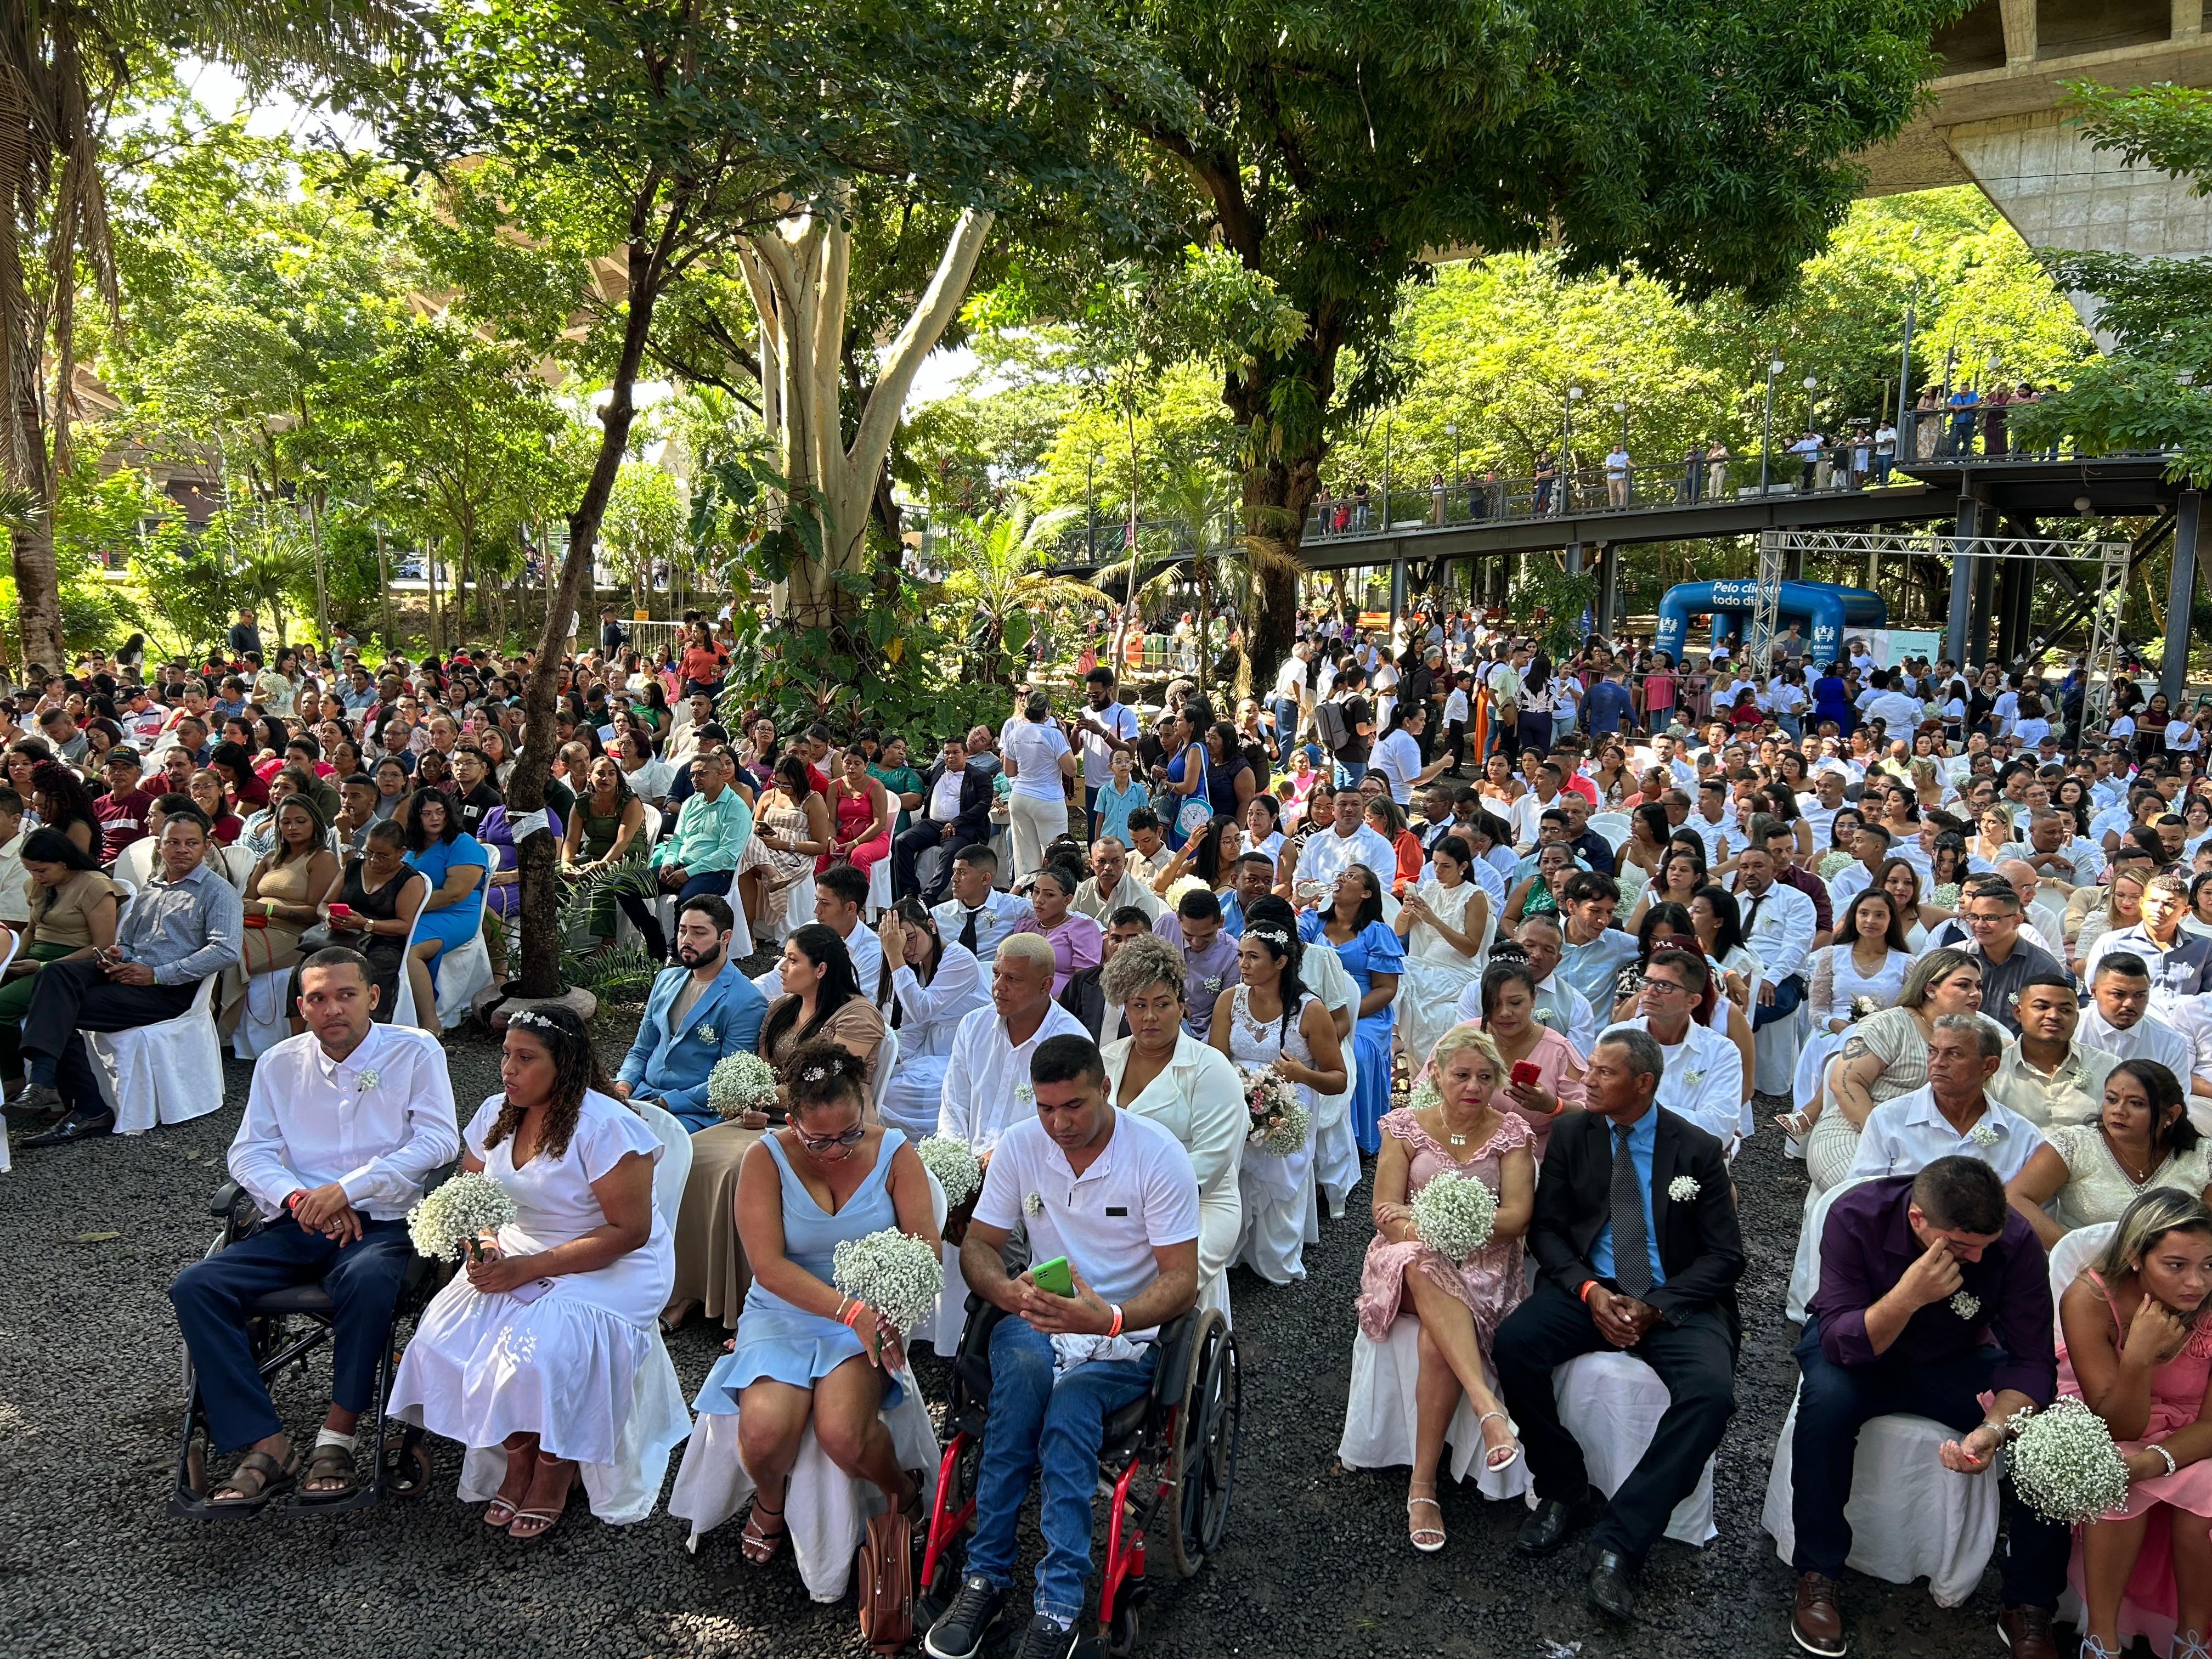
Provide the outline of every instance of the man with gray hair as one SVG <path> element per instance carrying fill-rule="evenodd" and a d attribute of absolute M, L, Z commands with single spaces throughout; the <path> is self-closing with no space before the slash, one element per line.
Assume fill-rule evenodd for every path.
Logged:
<path fill-rule="evenodd" d="M 1995 858 L 2000 865 L 2008 859 L 2017 859 L 2030 866 L 2040 879 L 2051 881 L 2059 891 L 2069 896 L 2073 889 L 2094 882 L 2105 866 L 2105 858 L 2085 839 L 2076 839 L 2073 834 L 2074 822 L 2070 816 L 2048 805 L 2029 811 L 2027 841 L 2009 842 L 1999 848 Z"/>
<path fill-rule="evenodd" d="M 1115 910 L 1132 906 L 1145 910 L 1149 919 L 1157 920 L 1164 907 L 1156 894 L 1132 872 L 1127 845 L 1117 837 L 1105 836 L 1093 843 L 1091 849 L 1092 873 L 1078 885 L 1071 907 L 1105 926 Z"/>
<path fill-rule="evenodd" d="M 1492 1348 L 1505 1404 L 1522 1436 L 1539 1504 L 1519 1529 L 1516 1547 L 1525 1555 L 1552 1554 L 1581 1526 L 1597 1523 L 1585 1591 L 1600 1610 L 1618 1620 L 1633 1616 L 1636 1578 L 1676 1504 L 1693 1490 L 1735 1408 L 1733 1375 L 1741 1328 L 1735 1294 L 1745 1260 L 1722 1142 L 1655 1101 L 1664 1061 L 1659 1044 L 1644 1030 L 1615 1029 L 1593 1045 L 1585 1076 L 1587 1109 L 1557 1119 L 1540 1176 L 1528 1238 L 1541 1269 L 1534 1291 L 1500 1325 Z M 1636 1467 L 1607 1500 L 1590 1485 L 1584 1450 L 1560 1421 L 1553 1373 L 1578 1355 L 1610 1349 L 1632 1353 L 1649 1365 L 1666 1385 L 1670 1402 Z"/>
<path fill-rule="evenodd" d="M 1914 1174 L 1942 1157 L 1965 1156 L 1989 1164 L 2004 1181 L 2017 1175 L 2045 1139 L 2031 1121 L 1987 1095 L 1986 1086 L 1998 1068 L 2005 1044 L 2003 1036 L 1978 1014 L 1954 1014 L 1937 1018 L 1929 1037 L 1926 1085 L 1881 1103 L 1867 1118 L 1848 1179 L 1856 1180 Z"/>

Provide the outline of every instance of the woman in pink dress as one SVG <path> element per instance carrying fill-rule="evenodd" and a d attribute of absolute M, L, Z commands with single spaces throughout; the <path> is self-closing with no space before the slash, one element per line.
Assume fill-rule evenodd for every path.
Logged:
<path fill-rule="evenodd" d="M 1584 1059 L 1566 1036 L 1543 1023 L 1537 1012 L 1534 973 L 1524 957 L 1497 946 L 1480 985 L 1480 1028 L 1488 1036 L 1501 1059 L 1502 1104 L 1527 1122 L 1531 1129 L 1534 1156 L 1540 1163 L 1554 1120 L 1561 1111 L 1583 1109 L 1586 1098 L 1583 1083 Z M 1513 1081 L 1514 1067 L 1525 1065 L 1537 1068 L 1533 1081 Z"/>
<path fill-rule="evenodd" d="M 888 855 L 893 813 L 884 784 L 868 773 L 866 757 L 857 743 L 844 750 L 841 775 L 831 781 L 830 805 L 833 816 L 831 848 L 817 860 L 817 872 L 827 869 L 837 857 L 845 857 L 865 875 L 869 873 L 876 861 Z"/>
<path fill-rule="evenodd" d="M 2141 1194 L 2124 1211 L 2095 1266 L 2083 1271 L 2060 1299 L 2059 1389 L 2082 1399 L 2106 1421 L 2133 1480 L 2125 1507 L 2078 1530 L 2070 1572 L 2085 1604 L 2081 1659 L 2113 1659 L 2139 1632 L 2150 1635 L 2154 1653 L 2199 1655 L 2212 1622 L 2212 1435 L 2197 1426 L 2212 1375 L 2212 1321 L 2203 1315 L 2212 1288 L 2212 1210 L 2186 1191 L 2155 1188 Z"/>
<path fill-rule="evenodd" d="M 1463 1394 L 1477 1414 L 1487 1470 L 1504 1470 L 1519 1456 L 1519 1447 L 1492 1382 L 1488 1349 L 1498 1326 L 1525 1295 L 1522 1243 L 1533 1211 L 1535 1176 L 1529 1127 L 1519 1115 L 1491 1104 L 1508 1073 L 1490 1039 L 1473 1024 L 1460 1024 L 1438 1039 L 1425 1079 L 1433 1082 L 1439 1100 L 1424 1109 L 1402 1108 L 1385 1114 L 1372 1202 L 1376 1231 L 1366 1251 L 1356 1313 L 1362 1334 L 1382 1341 L 1401 1313 L 1420 1322 L 1415 1445 L 1407 1498 L 1411 1542 L 1422 1553 L 1440 1551 L 1445 1541 L 1435 1480 L 1449 1426 Z M 1498 1198 L 1492 1241 L 1457 1265 L 1419 1243 L 1412 1221 L 1411 1198 L 1446 1170 L 1480 1179 Z"/>

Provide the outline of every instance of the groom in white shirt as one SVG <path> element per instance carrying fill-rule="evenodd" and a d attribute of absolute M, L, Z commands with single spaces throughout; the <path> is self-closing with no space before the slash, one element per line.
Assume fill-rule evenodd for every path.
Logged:
<path fill-rule="evenodd" d="M 254 1201 L 264 1225 L 179 1274 L 168 1291 L 196 1370 L 211 1437 L 218 1450 L 246 1449 L 238 1468 L 210 1492 L 212 1510 L 256 1510 L 298 1481 L 303 1501 L 336 1501 L 355 1490 L 355 1425 L 371 1401 L 380 1358 L 411 1250 L 404 1218 L 429 1176 L 460 1152 L 454 1101 L 442 1047 L 420 1029 L 371 1023 L 379 994 L 364 957 L 339 946 L 313 954 L 301 969 L 298 1008 L 310 1031 L 279 1042 L 257 1063 L 244 1119 L 228 1153 L 230 1175 Z M 246 1309 L 260 1296 L 302 1284 L 319 1284 L 334 1305 L 331 1405 L 304 1470 L 257 1367 L 247 1334 Z"/>

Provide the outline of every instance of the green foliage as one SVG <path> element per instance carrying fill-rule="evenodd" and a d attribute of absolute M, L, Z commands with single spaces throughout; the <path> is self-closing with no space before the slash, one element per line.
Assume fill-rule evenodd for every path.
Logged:
<path fill-rule="evenodd" d="M 1595 575 L 1589 572 L 1570 574 L 1555 555 L 1539 555 L 1528 557 L 1512 592 L 1510 608 L 1512 617 L 1528 619 L 1529 626 L 1540 629 L 1535 638 L 1556 661 L 1570 659 L 1580 650 L 1585 638 L 1580 623 L 1585 611 L 1594 607 L 1597 589 Z"/>
<path fill-rule="evenodd" d="M 643 593 L 656 565 L 674 565 L 690 546 L 689 510 L 675 479 L 660 467 L 640 461 L 625 461 L 617 477 L 604 525 L 605 556 L 608 566 L 629 583 L 634 596 Z"/>

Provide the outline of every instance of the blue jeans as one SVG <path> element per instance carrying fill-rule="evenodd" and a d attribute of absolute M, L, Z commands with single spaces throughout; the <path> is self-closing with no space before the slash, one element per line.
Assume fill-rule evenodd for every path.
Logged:
<path fill-rule="evenodd" d="M 1047 1548 L 1036 1572 L 1034 1609 L 1071 1625 L 1081 1616 L 1091 1562 L 1091 1497 L 1096 1485 L 1104 1419 L 1110 1413 L 1147 1392 L 1158 1358 L 1158 1348 L 1148 1348 L 1141 1360 L 1094 1362 L 1057 1374 L 1050 1340 L 1018 1316 L 999 1322 L 990 1338 L 992 1389 L 978 1476 L 975 1529 L 967 1553 L 965 1571 L 1002 1589 L 1011 1587 L 1019 1515 L 1034 1471 L 1040 1481 L 1040 1526 Z"/>
<path fill-rule="evenodd" d="M 362 1237 L 344 1245 L 303 1230 L 287 1214 L 270 1221 L 259 1231 L 181 1271 L 168 1291 L 196 1370 L 211 1437 L 219 1451 L 235 1450 L 277 1432 L 283 1426 L 253 1359 L 243 1310 L 254 1298 L 299 1285 L 319 1282 L 334 1305 L 331 1401 L 341 1409 L 361 1412 L 372 1405 L 376 1372 L 412 1249 L 404 1220 L 364 1220 Z"/>
<path fill-rule="evenodd" d="M 1298 702 L 1293 699 L 1277 698 L 1273 706 L 1276 743 L 1275 749 L 1277 766 L 1287 771 L 1289 758 L 1295 744 L 1300 710 Z"/>

